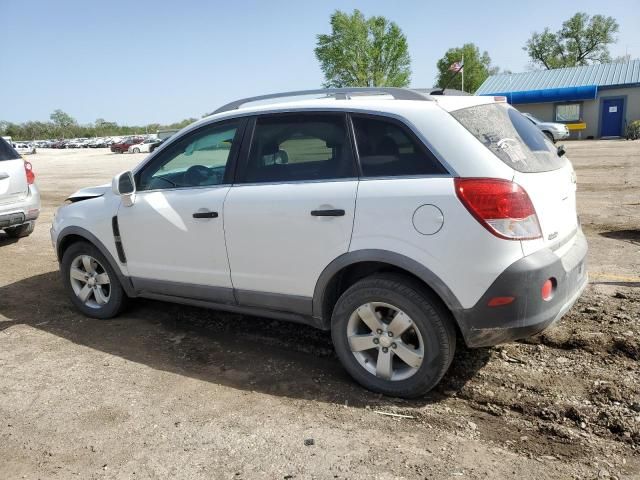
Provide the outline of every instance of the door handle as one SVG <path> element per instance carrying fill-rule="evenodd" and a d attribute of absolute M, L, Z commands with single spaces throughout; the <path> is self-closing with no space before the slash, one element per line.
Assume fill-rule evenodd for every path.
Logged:
<path fill-rule="evenodd" d="M 197 212 L 193 213 L 193 218 L 199 219 L 208 218 L 217 218 L 218 216 L 218 212 L 209 211 L 207 212 Z"/>
<path fill-rule="evenodd" d="M 312 216 L 329 217 L 333 217 L 344 216 L 345 214 L 345 210 L 341 209 L 326 209 L 322 210 L 312 210 L 311 213 Z"/>

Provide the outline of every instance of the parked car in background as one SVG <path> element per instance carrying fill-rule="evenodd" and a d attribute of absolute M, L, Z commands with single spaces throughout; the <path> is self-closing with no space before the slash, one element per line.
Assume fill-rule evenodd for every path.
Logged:
<path fill-rule="evenodd" d="M 104 148 L 108 146 L 105 138 L 95 138 L 92 142 L 89 143 L 88 147 L 91 148 Z"/>
<path fill-rule="evenodd" d="M 117 143 L 113 143 L 110 147 L 111 152 L 118 153 L 122 153 L 127 152 L 130 146 L 135 145 L 141 143 L 144 139 L 140 137 L 129 137 Z"/>
<path fill-rule="evenodd" d="M 40 212 L 40 197 L 35 182 L 35 175 L 31 163 L 23 159 L 20 154 L 4 139 L 0 139 L 0 229 L 11 237 L 18 238 L 30 235 L 33 231 Z"/>
<path fill-rule="evenodd" d="M 166 141 L 166 139 L 159 139 L 158 137 L 157 142 L 151 144 L 149 150 L 149 152 L 152 152 Z"/>
<path fill-rule="evenodd" d="M 523 112 L 522 114 L 528 119 L 548 137 L 551 141 L 555 143 L 556 141 L 568 138 L 570 136 L 570 132 L 566 125 L 562 123 L 552 122 L 545 122 L 541 120 L 529 113 Z"/>
<path fill-rule="evenodd" d="M 35 154 L 36 152 L 36 148 L 34 144 L 29 142 L 18 142 L 14 144 L 14 147 L 18 153 L 23 154 Z"/>
<path fill-rule="evenodd" d="M 86 139 L 84 138 L 78 138 L 70 140 L 66 144 L 66 148 L 72 149 L 77 148 L 82 148 Z"/>
<path fill-rule="evenodd" d="M 532 336 L 558 321 L 572 306 L 587 285 L 586 260 L 587 244 L 576 215 L 576 177 L 570 160 L 547 140 L 542 132 L 501 97 L 430 95 L 400 88 L 351 89 L 346 88 L 281 94 L 286 103 L 278 103 L 275 95 L 235 101 L 179 132 L 132 170 L 115 175 L 111 184 L 78 191 L 55 214 L 50 233 L 60 264 L 65 290 L 76 308 L 89 317 L 110 318 L 122 311 L 129 297 L 144 297 L 300 322 L 330 331 L 338 358 L 352 377 L 368 389 L 407 398 L 422 395 L 437 385 L 454 359 L 457 336 L 470 347 L 484 347 Z M 292 95 L 317 96 L 292 102 Z"/>
<path fill-rule="evenodd" d="M 162 140 L 155 138 L 148 138 L 140 143 L 130 146 L 128 150 L 129 153 L 148 153 L 152 151 L 151 148 L 153 146 L 162 143 Z"/>

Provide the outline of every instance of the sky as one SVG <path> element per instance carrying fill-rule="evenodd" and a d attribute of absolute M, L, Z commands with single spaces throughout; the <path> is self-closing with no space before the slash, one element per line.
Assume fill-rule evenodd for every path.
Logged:
<path fill-rule="evenodd" d="M 411 87 L 432 87 L 436 76 L 436 63 L 446 50 L 471 41 L 488 52 L 494 65 L 516 72 L 528 69 L 528 58 L 522 47 L 532 32 L 549 27 L 554 31 L 576 11 L 613 16 L 621 26 L 617 43 L 610 48 L 613 57 L 629 53 L 635 58 L 640 57 L 640 0 L 525 1 L 521 0 L 450 1 L 410 0 L 305 0 L 234 0 L 225 2 L 200 0 L 111 0 L 107 1 L 35 0 L 0 0 L 0 49 L 3 59 L 0 65 L 0 121 L 47 120 L 53 109 L 62 109 L 84 124 L 100 118 L 125 124 L 171 123 L 186 118 L 200 116 L 231 100 L 260 94 L 322 87 L 323 76 L 313 52 L 318 34 L 330 32 L 329 19 L 332 11 L 360 9 L 366 16 L 381 15 L 397 23 L 407 37 L 412 63 Z"/>

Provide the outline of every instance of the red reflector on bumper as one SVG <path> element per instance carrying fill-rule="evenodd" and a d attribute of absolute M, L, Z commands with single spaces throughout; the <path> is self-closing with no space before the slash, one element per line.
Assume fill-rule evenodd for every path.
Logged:
<path fill-rule="evenodd" d="M 555 279 L 551 278 L 547 280 L 546 280 L 543 285 L 541 289 L 541 295 L 543 300 L 547 301 L 551 299 L 553 295 L 553 293 L 555 289 Z"/>
<path fill-rule="evenodd" d="M 512 303 L 515 299 L 515 297 L 509 296 L 505 296 L 503 297 L 494 297 L 488 302 L 488 306 L 491 307 L 495 307 L 505 305 Z"/>

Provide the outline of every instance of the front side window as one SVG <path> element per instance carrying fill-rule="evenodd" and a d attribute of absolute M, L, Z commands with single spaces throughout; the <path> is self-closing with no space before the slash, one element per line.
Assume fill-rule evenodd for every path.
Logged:
<path fill-rule="evenodd" d="M 443 174 L 447 172 L 433 155 L 410 136 L 406 130 L 394 122 L 384 119 L 367 117 L 353 116 L 353 122 L 361 167 L 364 177 L 396 176 L 415 175 Z"/>
<path fill-rule="evenodd" d="M 244 172 L 240 177 L 240 183 L 256 183 L 321 180 L 355 177 L 354 161 L 346 126 L 346 117 L 341 114 L 320 114 L 289 114 L 261 117 L 257 118 L 248 160 Z"/>
<path fill-rule="evenodd" d="M 451 112 L 452 116 L 507 165 L 520 172 L 529 173 L 555 170 L 560 168 L 566 164 L 566 158 L 558 157 L 557 150 L 542 131 L 516 109 L 504 103 L 489 103 L 461 109 Z"/>
<path fill-rule="evenodd" d="M 225 170 L 238 139 L 239 122 L 228 123 L 208 126 L 187 135 L 165 148 L 162 153 L 141 171 L 138 178 L 137 190 L 150 190 L 178 188 L 212 186 L 222 184 L 225 177 Z"/>
<path fill-rule="evenodd" d="M 560 122 L 576 122 L 581 119 L 580 110 L 580 104 L 576 103 L 571 104 L 560 104 L 556 105 L 555 116 L 555 121 Z"/>

